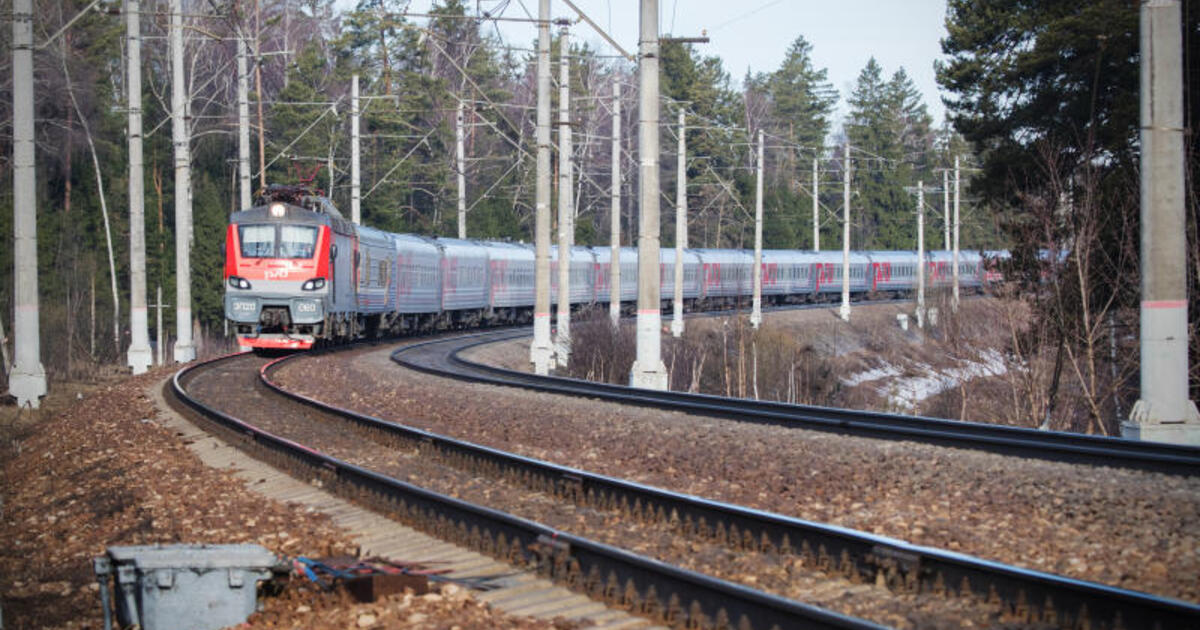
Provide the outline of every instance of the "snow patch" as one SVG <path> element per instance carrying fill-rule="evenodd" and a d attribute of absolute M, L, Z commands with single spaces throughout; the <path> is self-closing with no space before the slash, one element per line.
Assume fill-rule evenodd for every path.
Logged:
<path fill-rule="evenodd" d="M 841 378 L 840 382 L 844 385 L 852 387 L 871 381 L 898 375 L 902 373 L 902 369 L 885 362 L 882 366 L 874 368 L 870 370 Z"/>

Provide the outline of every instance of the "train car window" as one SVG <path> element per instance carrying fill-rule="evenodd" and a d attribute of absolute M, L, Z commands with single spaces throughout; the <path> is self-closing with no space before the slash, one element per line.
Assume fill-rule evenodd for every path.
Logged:
<path fill-rule="evenodd" d="M 304 259 L 310 259 L 314 255 L 318 229 L 314 226 L 288 225 L 281 225 L 280 230 L 280 241 L 279 246 L 281 258 Z"/>
<path fill-rule="evenodd" d="M 275 225 L 239 225 L 239 238 L 241 246 L 241 256 L 248 258 L 267 258 L 275 256 Z"/>

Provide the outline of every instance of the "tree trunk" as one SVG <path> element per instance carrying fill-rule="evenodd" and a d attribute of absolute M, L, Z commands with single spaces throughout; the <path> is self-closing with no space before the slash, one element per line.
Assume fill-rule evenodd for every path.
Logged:
<path fill-rule="evenodd" d="M 68 95 L 85 133 L 94 168 L 105 231 L 113 304 L 113 340 L 115 353 L 118 357 L 121 351 L 120 334 L 120 306 L 110 223 L 103 183 L 103 174 L 90 130 L 86 120 L 76 100 L 64 51 L 61 58 Z"/>

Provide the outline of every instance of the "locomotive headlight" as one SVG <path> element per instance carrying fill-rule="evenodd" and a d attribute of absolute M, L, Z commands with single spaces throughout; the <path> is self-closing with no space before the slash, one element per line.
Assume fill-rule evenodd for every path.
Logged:
<path fill-rule="evenodd" d="M 231 288 L 247 290 L 251 288 L 251 284 L 244 278 L 236 276 L 230 276 L 228 279 L 228 284 Z"/>
<path fill-rule="evenodd" d="M 310 279 L 304 282 L 301 289 L 305 291 L 314 291 L 322 289 L 325 287 L 326 281 L 324 277 L 319 277 Z"/>
<path fill-rule="evenodd" d="M 277 202 L 270 205 L 269 212 L 270 210 L 270 215 L 274 218 L 283 218 L 286 213 L 286 206 L 282 203 Z"/>

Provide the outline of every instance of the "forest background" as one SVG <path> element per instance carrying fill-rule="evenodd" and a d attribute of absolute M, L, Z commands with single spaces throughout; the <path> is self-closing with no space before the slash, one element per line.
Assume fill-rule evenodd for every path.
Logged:
<path fill-rule="evenodd" d="M 848 93 L 840 95 L 811 60 L 812 47 L 799 32 L 777 69 L 735 78 L 701 46 L 666 42 L 661 53 L 663 243 L 674 242 L 676 111 L 687 112 L 689 238 L 695 247 L 752 246 L 755 170 L 753 133 L 766 130 L 764 247 L 812 248 L 812 168 L 817 165 L 822 245 L 839 244 L 842 185 L 848 140 L 852 195 L 851 246 L 856 249 L 916 249 L 916 182 L 926 186 L 926 245 L 942 247 L 942 181 L 958 157 L 963 169 L 963 247 L 978 249 L 1010 248 L 1017 258 L 1013 276 L 1036 284 L 1038 250 L 1064 251 L 1063 269 L 1084 278 L 1043 312 L 1052 334 L 1075 345 L 1096 334 L 1093 314 L 1137 307 L 1137 3 L 1117 0 L 1082 3 L 951 0 L 939 76 L 949 119 L 936 125 L 904 68 L 887 77 L 873 57 Z M 534 203 L 535 30 L 523 44 L 502 41 L 460 0 L 439 1 L 431 18 L 405 17 L 403 0 L 363 0 L 344 13 L 327 0 L 186 0 L 184 4 L 193 213 L 192 285 L 195 325 L 205 337 L 222 337 L 222 244 L 229 213 L 237 209 L 236 43 L 240 32 L 260 55 L 261 94 L 251 82 L 251 111 L 261 102 L 266 182 L 291 184 L 307 176 L 349 214 L 350 77 L 358 74 L 364 96 L 362 159 L 363 223 L 383 230 L 454 236 L 456 216 L 455 112 L 466 103 L 467 232 L 470 237 L 531 241 Z M 101 364 L 122 364 L 128 339 L 129 278 L 124 21 L 120 0 L 103 0 L 50 44 L 35 51 L 38 228 L 43 360 L 53 379 Z M 636 67 L 627 60 L 574 42 L 570 49 L 576 243 L 608 244 L 613 84 L 621 85 L 622 242 L 636 238 Z M 165 0 L 143 0 L 141 7 L 148 289 L 174 300 L 174 224 L 169 105 L 168 5 Z M 0 58 L 0 235 L 0 318 L 12 330 L 11 56 Z M 34 41 L 45 41 L 88 5 L 81 0 L 35 0 Z M 1196 313 L 1196 202 L 1189 203 L 1191 295 Z M 1196 16 L 1185 2 L 1188 32 L 1196 32 Z M 174 328 L 174 308 L 163 310 L 167 331 Z M 0 29 L 0 43 L 11 48 L 11 29 Z M 846 119 L 832 119 L 840 98 Z M 1188 71 L 1189 105 L 1197 85 Z M 551 59 L 559 63 L 557 34 Z"/>

